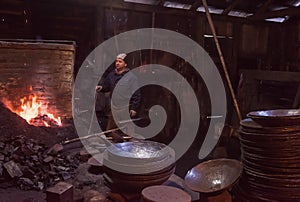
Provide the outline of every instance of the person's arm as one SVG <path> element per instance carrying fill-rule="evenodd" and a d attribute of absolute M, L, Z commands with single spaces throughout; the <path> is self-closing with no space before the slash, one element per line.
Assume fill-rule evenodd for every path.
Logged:
<path fill-rule="evenodd" d="M 111 75 L 110 74 L 103 80 L 105 81 L 98 83 L 100 84 L 96 86 L 95 90 L 98 92 L 109 92 L 110 90 L 110 79 Z"/>

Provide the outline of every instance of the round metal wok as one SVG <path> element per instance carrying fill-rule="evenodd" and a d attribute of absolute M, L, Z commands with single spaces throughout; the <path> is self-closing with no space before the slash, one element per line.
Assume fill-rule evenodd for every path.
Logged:
<path fill-rule="evenodd" d="M 247 118 L 239 122 L 242 127 L 240 130 L 245 132 L 254 133 L 266 133 L 275 135 L 276 134 L 289 133 L 293 132 L 300 131 L 300 126 L 298 125 L 291 125 L 293 126 L 286 125 L 278 127 L 271 127 L 259 125 L 258 123 L 254 121 L 250 118 Z"/>
<path fill-rule="evenodd" d="M 263 126 L 274 127 L 286 126 L 290 126 L 299 125 L 300 123 L 300 110 L 298 109 L 279 109 L 277 110 L 255 111 L 248 113 L 247 116 L 248 117 L 252 119 L 256 122 Z"/>
<path fill-rule="evenodd" d="M 144 160 L 151 161 L 160 160 L 164 158 L 170 153 L 169 151 L 169 147 L 161 143 L 150 141 L 143 140 L 145 141 L 128 142 L 120 143 L 112 145 L 107 148 L 107 150 L 111 157 L 115 157 L 119 159 L 117 160 L 124 159 Z"/>
<path fill-rule="evenodd" d="M 167 145 L 161 143 L 145 140 L 140 141 L 119 143 L 109 146 L 104 153 L 104 166 L 108 167 L 116 171 L 131 173 L 139 174 L 143 174 L 155 172 L 163 169 L 175 163 L 175 151 Z"/>
<path fill-rule="evenodd" d="M 202 193 L 210 194 L 217 193 L 230 188 L 238 179 L 241 174 L 242 170 L 242 166 L 241 162 L 231 159 L 213 159 L 215 160 L 210 160 L 199 164 L 190 170 L 188 172 L 184 180 L 187 187 L 194 191 Z"/>

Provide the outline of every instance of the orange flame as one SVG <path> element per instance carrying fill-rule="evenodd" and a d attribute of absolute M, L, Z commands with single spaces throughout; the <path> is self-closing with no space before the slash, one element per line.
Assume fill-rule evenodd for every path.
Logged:
<path fill-rule="evenodd" d="M 51 112 L 50 114 L 47 110 L 47 104 L 44 104 L 44 105 L 40 102 L 37 101 L 37 96 L 35 95 L 30 95 L 28 101 L 26 97 L 25 97 L 19 100 L 22 102 L 21 107 L 22 110 L 17 113 L 23 118 L 30 124 L 35 125 L 35 119 L 37 119 L 37 117 L 45 117 L 45 116 L 57 125 L 60 126 L 62 126 L 61 118 L 59 117 L 55 117 Z M 40 120 L 43 124 L 45 126 L 50 127 L 50 124 L 42 118 Z"/>
<path fill-rule="evenodd" d="M 55 117 L 55 115 L 51 113 L 50 114 L 47 110 L 48 103 L 44 104 L 40 102 L 37 101 L 37 96 L 35 95 L 31 95 L 27 97 L 26 96 L 20 99 L 21 105 L 18 111 L 11 108 L 8 102 L 5 102 L 5 104 L 9 109 L 17 114 L 26 120 L 29 124 L 37 126 L 43 125 L 47 127 L 49 127 L 53 124 L 50 123 L 56 124 L 54 125 L 62 126 L 62 122 L 60 117 Z M 32 87 L 30 87 L 30 90 L 32 90 Z"/>
<path fill-rule="evenodd" d="M 17 113 L 29 123 L 31 119 L 37 117 L 39 114 L 40 109 L 42 105 L 42 103 L 35 101 L 37 100 L 37 96 L 33 96 L 31 95 L 30 94 L 29 99 L 26 103 L 26 97 L 20 99 L 21 103 L 21 107 L 22 111 L 16 112 Z"/>

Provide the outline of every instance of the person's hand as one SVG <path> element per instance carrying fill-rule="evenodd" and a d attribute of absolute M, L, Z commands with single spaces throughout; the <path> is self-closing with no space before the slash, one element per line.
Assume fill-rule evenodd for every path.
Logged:
<path fill-rule="evenodd" d="M 97 85 L 95 88 L 96 91 L 99 92 L 101 91 L 102 87 L 102 86 Z"/>
<path fill-rule="evenodd" d="M 130 116 L 133 117 L 135 117 L 137 113 L 136 111 L 132 110 L 128 111 L 130 112 Z"/>

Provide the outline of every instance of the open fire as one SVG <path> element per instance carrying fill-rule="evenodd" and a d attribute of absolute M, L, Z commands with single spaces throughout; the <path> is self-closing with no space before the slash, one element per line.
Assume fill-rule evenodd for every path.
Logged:
<path fill-rule="evenodd" d="M 21 105 L 15 109 L 12 106 L 9 101 L 4 101 L 4 103 L 8 109 L 17 114 L 23 118 L 30 124 L 36 126 L 44 126 L 48 127 L 55 126 L 62 126 L 61 118 L 57 116 L 56 116 L 52 113 L 48 112 L 48 103 L 45 103 L 39 102 L 37 96 L 33 94 L 31 94 L 20 99 Z M 30 87 L 30 90 L 32 90 L 32 87 Z"/>

